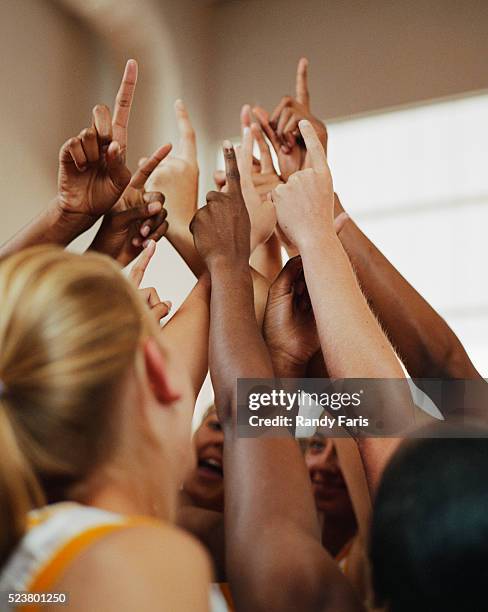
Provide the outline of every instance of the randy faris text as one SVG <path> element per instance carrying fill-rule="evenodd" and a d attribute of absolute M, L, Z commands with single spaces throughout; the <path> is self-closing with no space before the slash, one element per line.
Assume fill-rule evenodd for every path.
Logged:
<path fill-rule="evenodd" d="M 341 415 L 335 417 L 331 417 L 327 415 L 317 418 L 313 418 L 300 415 L 296 415 L 295 417 L 280 415 L 272 417 L 261 417 L 255 414 L 249 417 L 249 425 L 252 427 L 308 427 L 327 428 L 331 429 L 337 427 L 359 427 L 363 428 L 369 426 L 369 419 L 363 416 L 352 418 Z"/>

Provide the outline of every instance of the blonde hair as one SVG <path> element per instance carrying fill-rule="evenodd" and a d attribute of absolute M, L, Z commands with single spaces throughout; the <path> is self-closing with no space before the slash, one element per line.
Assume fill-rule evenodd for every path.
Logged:
<path fill-rule="evenodd" d="M 123 276 L 114 262 L 97 254 L 78 255 L 50 246 L 29 249 L 12 256 L 0 264 L 0 378 L 4 387 L 0 402 L 0 567 L 24 533 L 27 511 L 48 501 L 63 499 L 69 487 L 83 479 L 109 455 L 116 438 L 113 427 L 114 415 L 110 407 L 126 372 L 134 362 L 141 339 L 150 329 L 144 306 L 136 291 Z"/>

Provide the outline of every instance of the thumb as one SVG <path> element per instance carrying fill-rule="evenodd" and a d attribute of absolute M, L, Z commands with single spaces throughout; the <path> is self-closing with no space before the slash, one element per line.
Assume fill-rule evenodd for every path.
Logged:
<path fill-rule="evenodd" d="M 116 141 L 112 141 L 109 146 L 106 152 L 106 162 L 109 176 L 113 183 L 120 191 L 122 193 L 128 184 L 131 178 L 131 174 L 125 164 L 121 151 L 119 143 Z"/>
<path fill-rule="evenodd" d="M 334 220 L 334 228 L 336 232 L 338 236 L 350 218 L 348 214 L 344 211 L 343 210 Z"/>

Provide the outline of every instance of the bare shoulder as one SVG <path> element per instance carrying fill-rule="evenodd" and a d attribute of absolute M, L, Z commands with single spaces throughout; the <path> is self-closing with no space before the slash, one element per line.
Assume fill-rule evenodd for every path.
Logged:
<path fill-rule="evenodd" d="M 72 562 L 53 590 L 69 593 L 70 610 L 85 610 L 105 612 L 132 610 L 192 610 L 196 612 L 208 610 L 209 586 L 211 579 L 210 562 L 204 549 L 192 536 L 173 526 L 166 524 L 148 523 L 122 529 L 106 536 L 88 548 Z"/>

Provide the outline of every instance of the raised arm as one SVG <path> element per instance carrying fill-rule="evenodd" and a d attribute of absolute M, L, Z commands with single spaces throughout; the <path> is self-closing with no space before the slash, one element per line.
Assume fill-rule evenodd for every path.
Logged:
<path fill-rule="evenodd" d="M 239 438 L 236 434 L 236 378 L 273 378 L 272 362 L 254 316 L 252 284 L 248 264 L 250 252 L 250 221 L 241 191 L 235 155 L 230 143 L 224 143 L 228 193 L 210 192 L 207 197 L 207 206 L 199 210 L 192 223 L 196 248 L 206 263 L 211 276 L 210 368 L 219 412 L 225 435 L 224 452 L 227 573 L 238 610 L 335 610 L 357 610 L 354 595 L 349 586 L 320 544 L 320 537 L 308 475 L 296 441 L 290 438 Z"/>
<path fill-rule="evenodd" d="M 336 234 L 333 211 L 334 199 L 332 180 L 322 144 L 309 121 L 303 120 L 299 125 L 311 159 L 312 167 L 294 174 L 285 185 L 278 187 L 273 193 L 279 223 L 289 240 L 299 248 L 302 259 L 305 277 L 316 320 L 322 350 L 329 374 L 333 378 L 365 378 L 404 379 L 403 371 L 392 347 L 369 307 L 360 289 L 349 260 Z M 359 441 L 370 487 L 374 490 L 384 466 L 396 444 L 365 437 Z M 391 414 L 408 415 L 412 408 L 410 394 L 406 385 L 399 391 L 399 385 L 385 386 L 385 402 Z"/>
<path fill-rule="evenodd" d="M 186 367 L 191 379 L 195 402 L 208 372 L 210 290 L 210 278 L 208 273 L 203 273 L 190 293 L 173 317 L 165 326 L 162 331 L 165 341 L 177 347 L 180 358 Z"/>
<path fill-rule="evenodd" d="M 297 125 L 301 119 L 306 119 L 311 122 L 318 135 L 323 147 L 327 152 L 327 142 L 328 138 L 325 124 L 312 114 L 308 81 L 308 71 L 309 63 L 306 58 L 301 58 L 297 66 L 296 77 L 295 96 L 284 96 L 270 115 L 261 107 L 254 107 L 253 111 L 270 141 L 277 155 L 282 178 L 286 180 L 296 171 L 310 166 L 310 159 Z"/>
<path fill-rule="evenodd" d="M 367 299 L 388 333 L 409 373 L 414 378 L 477 379 L 481 376 L 473 365 L 460 341 L 444 320 L 408 282 L 359 228 L 351 218 L 339 234 L 340 240 L 352 263 Z M 338 215 L 344 210 L 336 194 L 335 199 L 335 211 Z"/>
<path fill-rule="evenodd" d="M 137 78 L 137 63 L 133 60 L 129 60 L 126 65 L 121 85 L 116 99 L 113 122 L 108 108 L 102 104 L 93 108 L 93 125 L 85 129 L 76 137 L 71 138 L 62 146 L 59 156 L 58 193 L 47 209 L 0 248 L 0 259 L 22 249 L 39 244 L 50 243 L 65 246 L 90 227 L 107 211 L 112 207 L 122 194 L 130 179 L 130 173 L 125 164 L 125 153 L 127 146 L 127 130 L 130 108 Z"/>
<path fill-rule="evenodd" d="M 179 134 L 179 143 L 176 153 L 169 157 L 155 170 L 146 186 L 150 191 L 161 192 L 165 195 L 165 204 L 168 226 L 166 237 L 183 259 L 193 273 L 198 277 L 206 270 L 195 250 L 192 237 L 189 231 L 189 225 L 197 209 L 199 169 L 198 165 L 195 133 L 186 108 L 181 100 L 177 100 L 175 104 L 175 111 Z M 145 223 L 141 227 L 141 242 L 148 236 L 146 227 L 150 225 Z"/>

